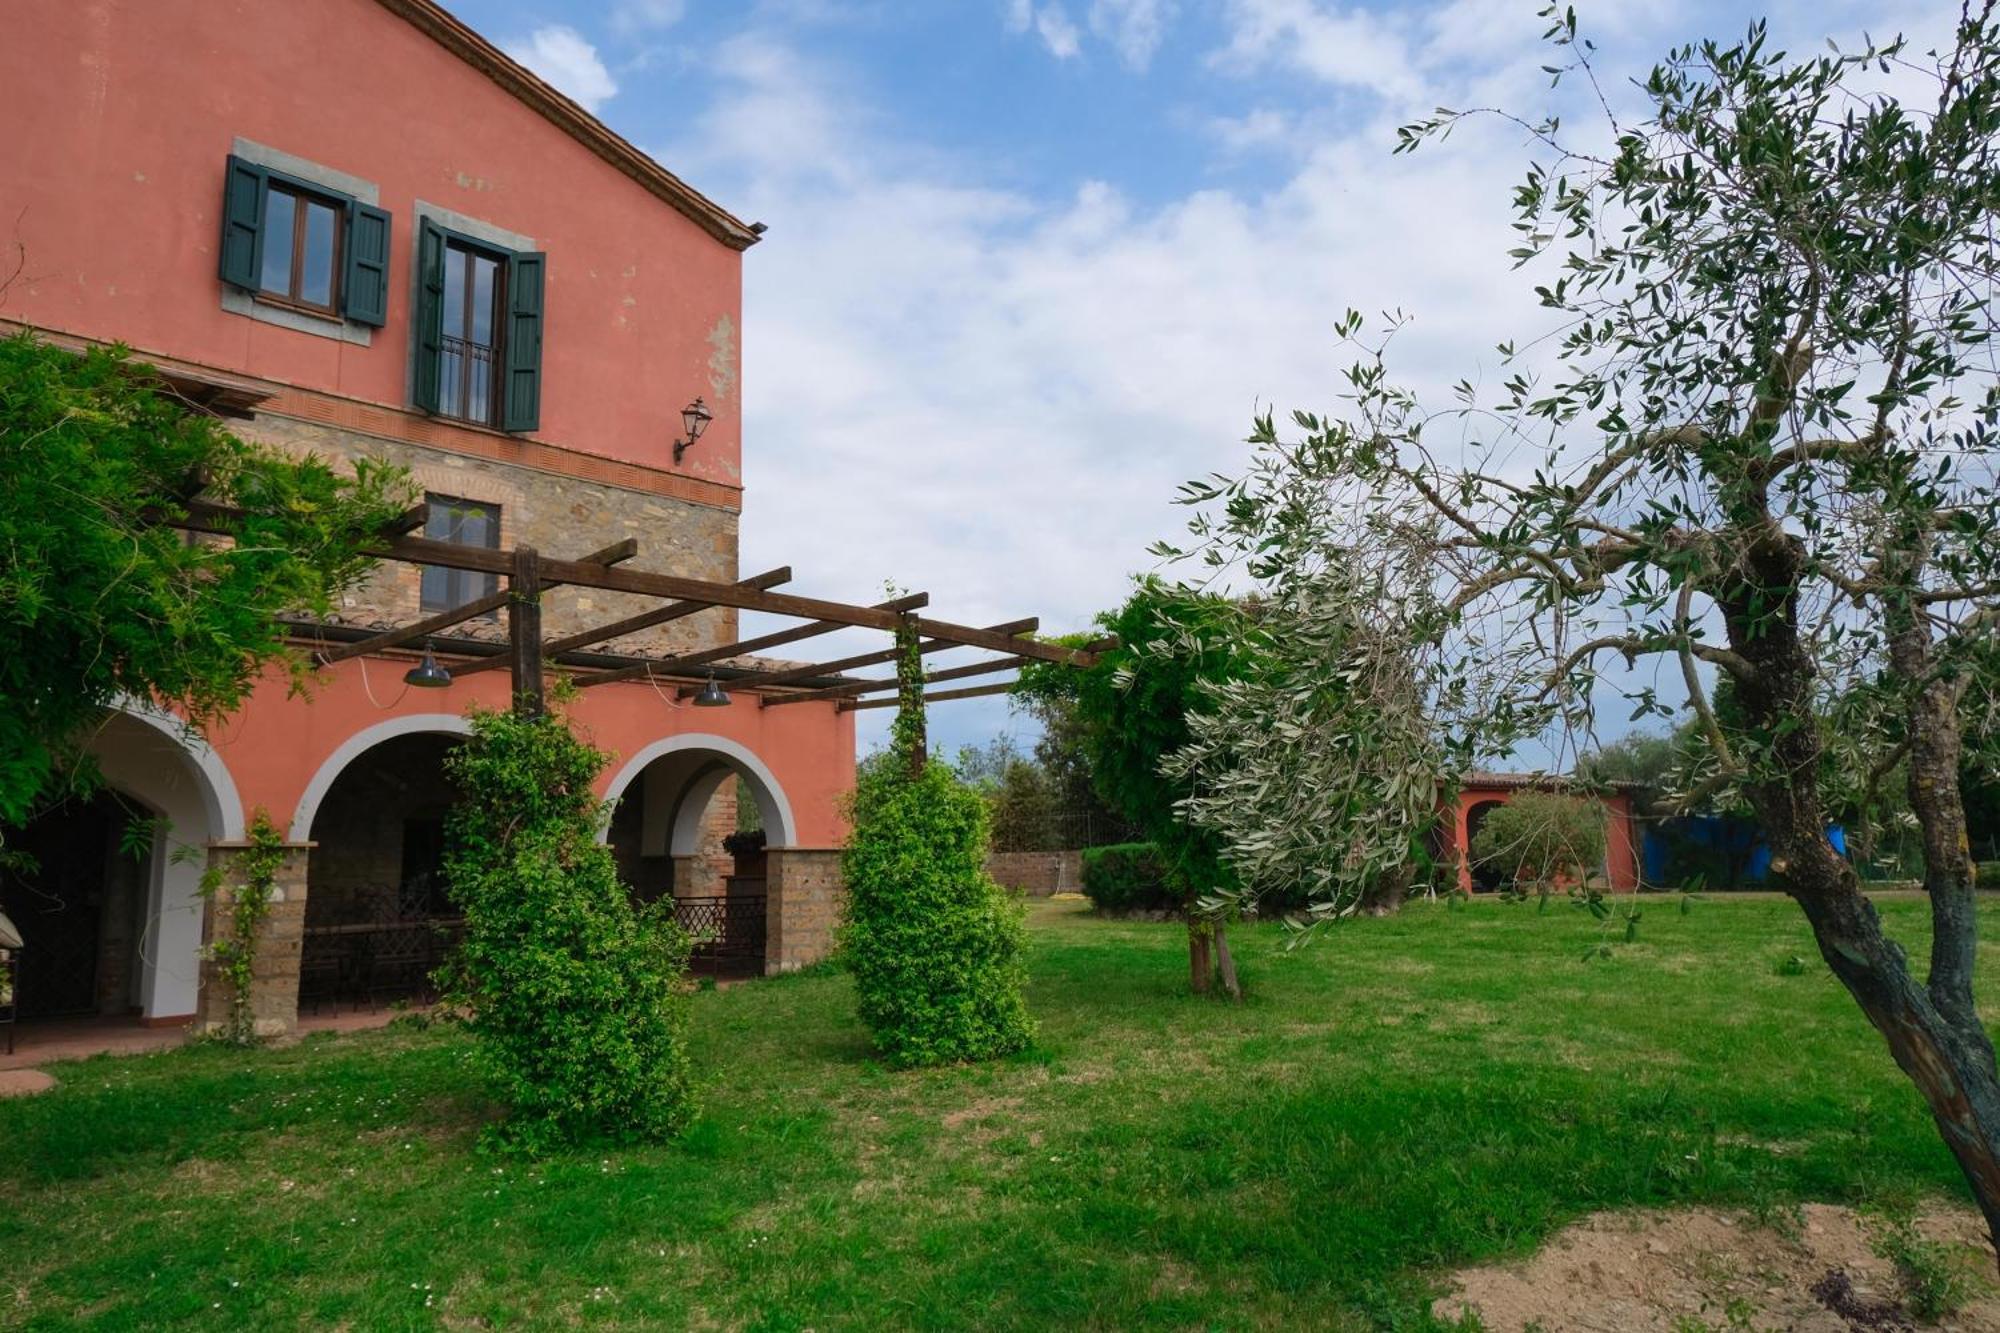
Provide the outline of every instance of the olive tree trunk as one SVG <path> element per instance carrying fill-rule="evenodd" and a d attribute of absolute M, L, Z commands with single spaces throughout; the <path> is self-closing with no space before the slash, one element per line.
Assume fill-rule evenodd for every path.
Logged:
<path fill-rule="evenodd" d="M 1188 924 L 1189 965 L 1191 990 L 1198 995 L 1206 995 L 1212 991 L 1214 967 L 1211 946 L 1211 933 L 1204 922 L 1190 916 Z"/>
<path fill-rule="evenodd" d="M 1925 830 L 1927 865 L 1935 936 L 1928 985 L 1916 982 L 1901 948 L 1886 935 L 1853 867 L 1831 845 L 1818 779 L 1823 749 L 1812 703 L 1816 666 L 1799 635 L 1796 593 L 1802 559 L 1796 540 L 1771 523 L 1744 548 L 1744 583 L 1719 592 L 1732 648 L 1750 667 L 1736 681 L 1752 734 L 1767 738 L 1776 762 L 1765 770 L 1782 776 L 1745 786 L 1790 895 L 1801 905 L 1825 961 L 1885 1040 L 1892 1056 L 1921 1093 L 1983 1212 L 2000 1255 L 2000 1089 L 1992 1045 L 1972 1006 L 1972 963 L 1976 946 L 1969 866 L 1964 851 L 1964 815 L 1956 784 L 1957 732 L 1955 709 L 1947 686 L 1925 685 L 1927 646 L 1920 635 L 1899 636 L 1898 654 L 1921 654 L 1894 665 L 1917 666 L 1920 697 L 1911 714 L 1910 792 Z"/>

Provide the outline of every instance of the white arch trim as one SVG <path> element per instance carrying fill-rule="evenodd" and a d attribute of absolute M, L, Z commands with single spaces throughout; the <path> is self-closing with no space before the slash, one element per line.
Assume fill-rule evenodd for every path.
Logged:
<path fill-rule="evenodd" d="M 196 785 L 209 818 L 210 836 L 223 841 L 241 841 L 247 836 L 242 801 L 232 777 L 219 755 L 179 717 L 142 700 L 127 698 L 119 702 L 116 711 L 146 725 L 171 740 L 197 769 L 203 780 Z"/>
<path fill-rule="evenodd" d="M 645 769 L 658 759 L 671 754 L 692 751 L 711 752 L 751 779 L 772 847 L 795 847 L 797 840 L 795 818 L 783 789 L 766 764 L 753 752 L 736 741 L 710 734 L 684 734 L 657 740 L 635 753 L 618 771 L 604 793 L 607 809 L 616 803 Z M 609 820 L 599 830 L 599 842 L 609 839 Z"/>
<path fill-rule="evenodd" d="M 289 842 L 300 843 L 310 841 L 312 824 L 320 806 L 332 786 L 346 766 L 366 751 L 383 742 L 400 736 L 428 733 L 433 734 L 470 735 L 471 724 L 460 714 L 414 714 L 389 719 L 352 735 L 333 752 L 313 776 L 300 799 L 289 832 Z"/>

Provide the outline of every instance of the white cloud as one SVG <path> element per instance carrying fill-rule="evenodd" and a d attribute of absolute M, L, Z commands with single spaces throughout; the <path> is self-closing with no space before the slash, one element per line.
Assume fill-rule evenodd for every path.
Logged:
<path fill-rule="evenodd" d="M 1491 343 L 1537 325 L 1535 300 L 1507 270 L 1506 188 L 1519 161 L 1490 130 L 1467 129 L 1444 152 L 1392 159 L 1389 122 L 1353 126 L 1302 154 L 1291 180 L 1262 195 L 1203 189 L 1157 207 L 1139 205 L 1110 183 L 1086 181 L 1054 202 L 993 186 L 982 165 L 945 159 L 876 117 L 851 81 L 765 36 L 728 43 L 715 66 L 729 89 L 664 157 L 741 213 L 771 223 L 769 239 L 746 256 L 744 569 L 796 563 L 803 593 L 864 599 L 889 580 L 931 592 L 938 617 L 980 625 L 1038 612 L 1047 630 L 1079 629 L 1121 597 L 1127 574 L 1148 566 L 1145 547 L 1184 522 L 1170 498 L 1183 479 L 1240 462 L 1251 415 L 1260 405 L 1329 407 L 1346 357 L 1328 331 L 1343 308 L 1406 307 L 1419 318 L 1402 340 L 1398 361 L 1439 387 L 1492 362 Z M 1002 719 L 999 705 L 942 710 L 939 726 Z M 1242 128 L 1251 137 L 1276 132 L 1285 115 L 1276 108 Z"/>
<path fill-rule="evenodd" d="M 1233 73 L 1252 74 L 1271 67 L 1292 69 L 1333 84 L 1350 86 L 1397 98 L 1412 96 L 1422 85 L 1422 79 L 1401 21 L 1364 8 L 1323 4 L 1318 0 L 1228 0 L 1225 13 L 1230 38 L 1214 59 L 1218 66 Z"/>
<path fill-rule="evenodd" d="M 1063 60 L 1075 58 L 1081 54 L 1081 32 L 1059 0 L 1037 5 L 1031 0 L 1010 0 L 1005 13 L 1005 25 L 1009 31 L 1016 34 L 1035 33 L 1054 57 Z"/>
<path fill-rule="evenodd" d="M 610 19 L 612 28 L 622 34 L 662 30 L 678 24 L 685 15 L 685 0 L 617 0 L 611 11 Z"/>
<path fill-rule="evenodd" d="M 1208 132 L 1224 147 L 1232 152 L 1244 152 L 1278 146 L 1288 142 L 1295 130 L 1294 119 L 1289 113 L 1261 106 L 1240 117 L 1213 117 L 1207 123 Z"/>
<path fill-rule="evenodd" d="M 770 222 L 769 239 L 745 256 L 745 570 L 795 563 L 803 594 L 866 600 L 888 580 L 932 593 L 932 615 L 978 625 L 1038 612 L 1047 631 L 1079 629 L 1122 596 L 1127 574 L 1150 566 L 1144 549 L 1185 522 L 1170 498 L 1183 479 L 1241 465 L 1251 413 L 1261 407 L 1337 410 L 1341 371 L 1354 357 L 1329 332 L 1345 307 L 1412 315 L 1390 356 L 1395 374 L 1437 404 L 1457 379 L 1496 380 L 1495 342 L 1547 329 L 1527 277 L 1509 270 L 1510 194 L 1529 153 L 1520 133 L 1494 120 L 1469 122 L 1446 143 L 1408 157 L 1390 155 L 1402 106 L 1321 99 L 1278 87 L 1240 118 L 1192 122 L 1228 145 L 1287 147 L 1283 178 L 1266 188 L 1190 189 L 1163 202 L 1141 202 L 1107 181 L 1082 179 L 1053 200 L 1002 187 L 986 159 L 950 157 L 886 118 L 856 78 L 764 33 L 725 43 L 712 66 L 725 90 L 662 156 L 741 214 Z M 1485 0 L 1457 0 L 1387 23 L 1288 0 L 1237 0 L 1236 56 L 1430 105 L 1489 101 L 1539 111 L 1549 94 L 1531 16 L 1525 38 L 1493 27 L 1417 61 L 1441 15 L 1480 14 Z M 1005 725 L 1004 702 L 983 701 L 937 710 L 932 725 L 941 749 Z M 1664 44 L 1652 28 L 1604 50 L 1599 67 L 1613 78 L 1647 66 Z M 1321 48 L 1341 31 L 1396 69 L 1370 72 Z M 815 657 L 881 646 L 866 635 L 818 644 Z M 1041 10 L 1025 0 L 1001 14 L 1030 32 Z M 863 740 L 879 734 L 884 712 L 867 712 Z"/>
<path fill-rule="evenodd" d="M 1110 42 L 1126 65 L 1135 70 L 1145 70 L 1164 39 L 1167 26 L 1174 16 L 1175 6 L 1172 0 L 1094 0 L 1089 16 L 1091 32 Z"/>
<path fill-rule="evenodd" d="M 505 48 L 507 54 L 589 111 L 595 112 L 618 91 L 618 85 L 591 43 L 574 29 L 564 25 L 549 25 L 537 29 L 524 41 L 508 43 Z"/>

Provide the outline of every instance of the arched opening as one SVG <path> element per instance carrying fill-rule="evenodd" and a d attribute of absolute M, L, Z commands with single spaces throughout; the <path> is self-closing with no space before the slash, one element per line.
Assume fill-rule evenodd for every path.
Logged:
<path fill-rule="evenodd" d="M 302 1010 L 368 1006 L 432 998 L 432 975 L 456 942 L 462 926 L 446 894 L 443 876 L 445 820 L 459 796 L 445 769 L 445 758 L 460 739 L 457 733 L 424 730 L 389 735 L 350 755 L 319 793 L 313 809 L 305 813 L 312 842 L 298 995 Z"/>
<path fill-rule="evenodd" d="M 191 1018 L 197 1009 L 204 905 L 200 889 L 210 843 L 243 837 L 242 809 L 233 783 L 217 756 L 170 716 L 137 708 L 107 714 L 87 748 L 102 784 L 50 807 L 7 838 L 7 851 L 24 854 L 0 871 L 0 909 L 14 922 L 24 940 L 16 964 L 16 1011 L 23 1022 L 141 1018 L 162 1026 Z"/>
<path fill-rule="evenodd" d="M 696 940 L 692 967 L 708 974 L 758 975 L 764 971 L 767 909 L 766 849 L 790 847 L 795 840 L 790 805 L 767 767 L 748 750 L 722 737 L 675 737 L 644 748 L 616 774 L 606 794 L 612 810 L 605 835 L 625 879 L 641 902 L 672 897 L 677 918 Z"/>
<path fill-rule="evenodd" d="M 1477 802 L 1469 808 L 1466 815 L 1464 851 L 1469 869 L 1474 892 L 1494 892 L 1504 886 L 1505 876 L 1497 870 L 1480 866 L 1472 857 L 1472 845 L 1486 819 L 1493 811 L 1506 803 L 1502 799 L 1491 799 Z"/>
<path fill-rule="evenodd" d="M 23 1021 L 126 1013 L 139 1004 L 138 943 L 144 933 L 145 877 L 150 845 L 127 854 L 128 838 L 144 837 L 150 813 L 116 790 L 104 789 L 74 796 L 41 813 L 9 839 L 8 850 L 20 857 L 0 880 L 0 906 L 27 943 L 17 964 L 18 1015 Z"/>

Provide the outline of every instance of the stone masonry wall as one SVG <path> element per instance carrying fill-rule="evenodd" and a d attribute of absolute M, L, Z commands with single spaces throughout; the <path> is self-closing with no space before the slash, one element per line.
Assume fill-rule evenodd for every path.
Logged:
<path fill-rule="evenodd" d="M 322 424 L 266 415 L 237 427 L 242 435 L 298 453 L 312 452 L 339 464 L 368 456 L 407 468 L 417 489 L 500 507 L 500 549 L 526 544 L 552 557 L 573 558 L 630 536 L 639 542 L 639 555 L 621 567 L 726 582 L 737 580 L 738 515 L 730 510 L 377 437 Z M 421 570 L 413 565 L 386 561 L 370 580 L 344 596 L 339 618 L 364 627 L 404 623 L 421 618 Z M 554 637 L 660 606 L 660 600 L 592 589 L 562 588 L 549 591 L 544 602 L 545 634 Z M 691 651 L 736 640 L 736 611 L 718 607 L 599 646 L 602 650 L 659 653 Z M 507 635 L 503 616 L 467 621 L 451 633 L 503 641 Z"/>
<path fill-rule="evenodd" d="M 307 899 L 308 847 L 291 844 L 278 869 L 270 910 L 261 925 L 255 949 L 251 1004 L 256 1034 L 262 1037 L 286 1036 L 296 1029 L 301 952 Z M 194 1028 L 199 1034 L 223 1030 L 229 1023 L 233 989 L 206 961 L 209 946 L 229 929 L 233 890 L 243 882 L 242 864 L 250 848 L 240 844 L 215 844 L 209 849 L 210 865 L 221 869 L 221 883 L 204 912 L 202 973 Z"/>
<path fill-rule="evenodd" d="M 766 973 L 771 974 L 795 971 L 826 959 L 833 952 L 835 931 L 846 894 L 838 850 L 774 848 L 767 852 L 767 910 Z"/>
<path fill-rule="evenodd" d="M 1034 897 L 1047 897 L 1059 892 L 1081 892 L 1081 855 L 1077 850 L 1051 852 L 1028 852 L 990 853 L 985 864 L 986 872 L 999 884 Z"/>

